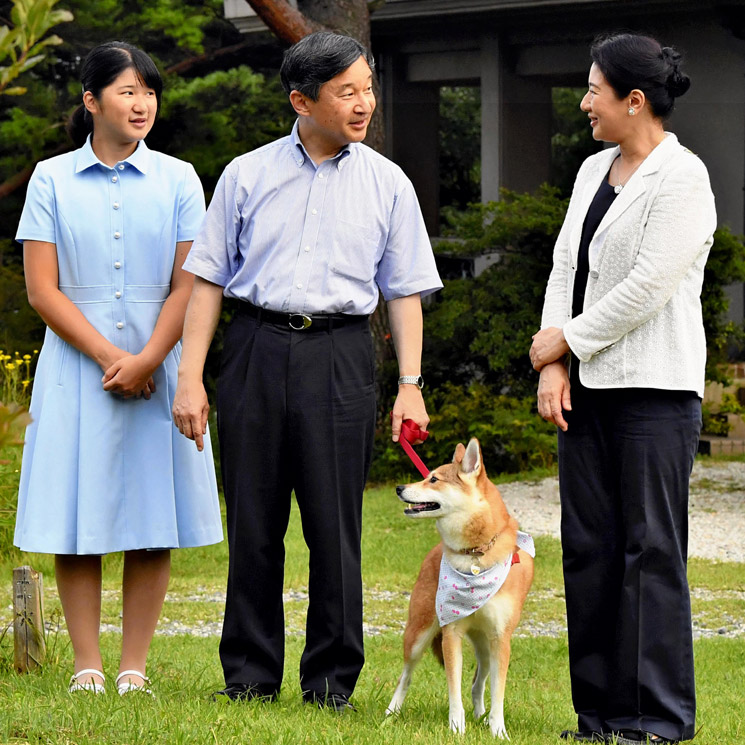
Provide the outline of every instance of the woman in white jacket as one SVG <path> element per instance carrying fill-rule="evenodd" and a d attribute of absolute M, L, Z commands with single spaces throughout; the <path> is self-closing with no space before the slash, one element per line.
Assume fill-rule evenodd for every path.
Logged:
<path fill-rule="evenodd" d="M 680 70 L 680 54 L 648 37 L 622 33 L 594 43 L 588 90 L 581 103 L 596 139 L 618 144 L 587 159 L 578 173 L 567 215 L 555 247 L 553 268 L 547 287 L 541 327 L 529 352 L 539 376 L 538 405 L 540 415 L 558 425 L 563 554 L 573 703 L 578 716 L 578 731 L 564 731 L 561 736 L 574 741 L 675 742 L 693 737 L 695 726 L 695 697 L 690 602 L 686 576 L 688 483 L 699 439 L 706 350 L 700 300 L 703 272 L 717 220 L 706 166 L 663 127 L 677 97 L 688 89 L 690 81 Z"/>

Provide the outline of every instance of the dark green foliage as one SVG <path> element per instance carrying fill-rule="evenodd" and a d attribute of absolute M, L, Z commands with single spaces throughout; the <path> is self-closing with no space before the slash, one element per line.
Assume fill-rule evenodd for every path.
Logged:
<path fill-rule="evenodd" d="M 553 117 L 551 148 L 551 184 L 559 188 L 562 195 L 570 196 L 579 166 L 588 157 L 602 148 L 602 144 L 594 140 L 587 115 L 579 109 L 579 104 L 586 91 L 586 88 L 576 88 L 558 87 L 552 89 Z"/>
<path fill-rule="evenodd" d="M 458 442 L 465 444 L 474 436 L 479 439 L 488 473 L 493 477 L 501 473 L 516 473 L 533 469 L 551 467 L 556 461 L 556 427 L 540 418 L 535 410 L 535 396 L 520 399 L 500 394 L 493 387 L 474 381 L 463 387 L 454 383 L 445 383 L 427 397 L 431 436 L 416 450 L 429 469 L 452 460 L 454 449 Z M 411 482 L 419 479 L 416 470 L 400 446 L 390 441 L 390 436 L 388 432 L 379 437 L 370 480 L 374 482 L 396 481 Z"/>
<path fill-rule="evenodd" d="M 707 363 L 706 374 L 707 380 L 727 383 L 726 375 L 722 367 L 732 356 L 733 352 L 742 350 L 745 340 L 744 325 L 725 320 L 730 300 L 725 293 L 725 287 L 730 284 L 745 282 L 745 247 L 742 236 L 735 236 L 727 226 L 716 229 L 713 245 L 705 268 L 701 299 L 707 342 Z"/>
<path fill-rule="evenodd" d="M 238 68 L 234 55 L 207 58 L 200 56 L 243 41 L 240 32 L 223 18 L 223 0 L 66 0 L 62 4 L 73 13 L 76 20 L 57 29 L 64 40 L 44 61 L 17 79 L 27 90 L 23 97 L 0 97 L 0 184 L 12 179 L 39 160 L 73 148 L 64 131 L 67 118 L 81 100 L 79 70 L 86 53 L 98 43 L 119 38 L 141 47 L 153 57 L 164 76 L 164 108 L 147 144 L 177 157 L 193 161 L 209 193 L 220 172 L 233 156 L 276 138 L 278 131 L 287 132 L 290 108 L 273 77 L 268 80 L 244 66 Z M 0 200 L 0 239 L 12 237 L 20 215 L 26 190 L 21 188 Z M 19 247 L 5 243 L 0 254 L 0 264 L 11 254 L 20 254 Z M 0 18 L 6 17 L 10 3 L 0 0 Z M 176 65 L 179 72 L 168 72 Z"/>
<path fill-rule="evenodd" d="M 440 87 L 439 163 L 440 177 L 440 204 L 447 205 L 456 209 L 465 209 L 470 203 L 479 202 L 481 194 L 481 152 L 480 87 L 448 87 Z"/>
<path fill-rule="evenodd" d="M 28 305 L 24 280 L 21 265 L 16 263 L 0 267 L 0 349 L 24 355 L 40 348 L 44 336 L 45 326 L 38 314 Z"/>
<path fill-rule="evenodd" d="M 446 381 L 467 385 L 475 378 L 498 391 L 520 398 L 533 395 L 537 379 L 527 357 L 532 335 L 539 327 L 544 292 L 551 266 L 553 247 L 565 215 L 566 201 L 559 198 L 557 190 L 545 186 L 535 195 L 520 195 L 504 190 L 502 200 L 484 205 L 473 205 L 463 214 L 450 213 L 451 230 L 462 240 L 458 243 L 440 244 L 437 249 L 472 256 L 499 250 L 501 260 L 475 279 L 449 280 L 441 294 L 441 301 L 425 308 L 426 331 L 425 352 L 428 377 L 436 387 Z"/>
<path fill-rule="evenodd" d="M 202 180 L 209 197 L 225 165 L 235 157 L 288 134 L 295 119 L 276 75 L 268 78 L 243 65 L 229 70 L 212 72 L 202 77 L 187 79 L 171 76 L 164 91 L 161 117 L 148 140 L 149 147 L 164 151 L 191 162 Z"/>
<path fill-rule="evenodd" d="M 537 377 L 527 357 L 532 335 L 539 327 L 544 292 L 551 266 L 553 247 L 564 217 L 566 204 L 555 189 L 545 186 L 535 195 L 520 195 L 504 190 L 501 202 L 471 205 L 465 213 L 448 212 L 450 234 L 460 240 L 440 244 L 435 250 L 470 257 L 499 250 L 502 259 L 476 278 L 448 280 L 437 301 L 425 306 L 425 340 L 423 365 L 433 437 L 422 446 L 422 456 L 431 467 L 451 458 L 454 445 L 473 436 L 480 438 L 490 472 L 514 472 L 538 466 L 550 466 L 555 458 L 555 428 L 542 421 L 534 406 Z M 380 434 L 372 478 L 382 480 L 401 475 L 411 481 L 412 466 L 385 432 Z M 386 374 L 395 382 L 395 369 Z"/>

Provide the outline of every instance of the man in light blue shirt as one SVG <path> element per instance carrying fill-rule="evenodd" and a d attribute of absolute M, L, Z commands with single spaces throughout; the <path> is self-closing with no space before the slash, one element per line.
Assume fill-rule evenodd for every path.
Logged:
<path fill-rule="evenodd" d="M 284 662 L 283 582 L 284 538 L 294 489 L 310 553 L 309 602 L 305 648 L 299 669 L 304 700 L 341 712 L 353 708 L 349 701 L 364 661 L 360 553 L 362 494 L 371 458 L 375 425 L 374 358 L 368 321 L 382 291 L 388 307 L 401 378 L 393 411 L 392 436 L 397 441 L 404 418 L 425 429 L 429 420 L 421 394 L 422 297 L 442 287 L 413 187 L 399 167 L 362 144 L 375 104 L 372 86 L 372 58 L 362 45 L 350 38 L 322 31 L 307 37 L 287 51 L 280 75 L 298 119 L 290 135 L 233 160 L 219 181 L 204 224 L 183 267 L 197 276 L 185 323 L 183 353 L 173 410 L 175 425 L 201 449 L 209 408 L 202 380 L 204 361 L 219 318 L 223 296 L 231 299 L 237 311 L 225 337 L 217 397 L 222 469 L 227 512 L 230 564 L 224 625 L 220 653 L 227 687 L 218 693 L 235 700 L 278 695 Z"/>

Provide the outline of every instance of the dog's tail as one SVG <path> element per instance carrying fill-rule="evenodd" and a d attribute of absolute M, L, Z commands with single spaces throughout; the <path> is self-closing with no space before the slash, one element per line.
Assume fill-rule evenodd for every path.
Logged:
<path fill-rule="evenodd" d="M 444 659 L 442 647 L 442 633 L 441 631 L 436 634 L 433 640 L 431 645 L 432 651 L 434 655 L 441 665 L 444 667 Z"/>

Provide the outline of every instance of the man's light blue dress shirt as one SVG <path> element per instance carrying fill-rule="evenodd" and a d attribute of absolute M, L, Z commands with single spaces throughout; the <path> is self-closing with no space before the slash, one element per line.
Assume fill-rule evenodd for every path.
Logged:
<path fill-rule="evenodd" d="M 225 287 L 224 294 L 278 312 L 371 314 L 377 305 L 379 290 L 387 300 L 419 293 L 424 297 L 442 287 L 412 183 L 399 167 L 364 144 L 352 143 L 334 157 L 316 166 L 299 139 L 297 121 L 290 135 L 237 158 L 227 166 L 218 183 L 203 226 L 183 267 L 208 281 Z"/>

